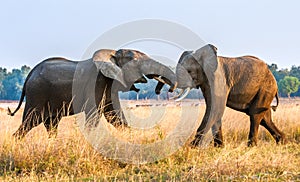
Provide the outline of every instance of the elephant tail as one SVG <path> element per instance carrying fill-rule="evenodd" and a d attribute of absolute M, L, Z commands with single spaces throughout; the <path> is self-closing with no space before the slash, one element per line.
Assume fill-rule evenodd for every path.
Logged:
<path fill-rule="evenodd" d="M 277 91 L 275 96 L 276 100 L 276 103 L 277 101 L 276 106 L 271 106 L 272 110 L 275 111 L 276 111 L 277 108 L 279 104 L 278 92 Z"/>
<path fill-rule="evenodd" d="M 28 79 L 29 79 L 32 74 L 34 69 L 32 69 L 28 75 L 24 83 L 22 91 L 21 98 L 20 97 L 19 103 L 17 107 L 14 112 L 11 112 L 10 108 L 8 106 L 7 113 L 8 115 L 13 116 L 14 116 L 14 115 L 20 108 L 25 97 L 26 84 Z"/>
<path fill-rule="evenodd" d="M 8 113 L 7 114 L 11 116 L 15 116 L 14 115 L 20 108 L 24 99 L 25 95 L 25 83 L 22 90 L 22 92 L 21 97 L 19 101 L 19 103 L 17 107 L 14 112 L 11 112 L 10 108 L 8 106 L 8 111 L 7 109 Z"/>

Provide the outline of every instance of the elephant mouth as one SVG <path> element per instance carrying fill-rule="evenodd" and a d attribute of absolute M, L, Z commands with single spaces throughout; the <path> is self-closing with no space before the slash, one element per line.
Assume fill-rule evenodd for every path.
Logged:
<path fill-rule="evenodd" d="M 164 77 L 159 75 L 149 74 L 150 75 L 145 75 L 138 79 L 131 85 L 130 90 L 131 91 L 139 92 L 141 90 L 137 88 L 136 88 L 134 84 L 139 83 L 148 83 L 147 78 L 149 79 L 153 79 L 157 81 L 158 81 L 157 85 L 155 89 L 155 93 L 158 94 L 160 94 L 162 88 L 165 84 L 170 86 L 169 91 L 169 92 L 173 92 L 177 87 L 177 82 L 175 83 L 173 83 L 168 79 Z"/>
<path fill-rule="evenodd" d="M 177 82 L 173 84 L 170 80 L 164 77 L 160 76 L 158 77 L 154 77 L 154 79 L 158 81 L 158 84 L 166 84 L 170 86 L 169 91 L 169 92 L 173 92 L 177 87 Z"/>

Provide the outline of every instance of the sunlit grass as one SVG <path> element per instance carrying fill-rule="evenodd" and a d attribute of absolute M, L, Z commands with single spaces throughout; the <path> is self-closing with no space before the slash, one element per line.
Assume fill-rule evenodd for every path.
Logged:
<path fill-rule="evenodd" d="M 100 180 L 143 181 L 151 180 L 155 181 L 224 180 L 240 180 L 244 181 L 253 180 L 300 180 L 300 108 L 298 99 L 293 102 L 282 103 L 273 115 L 274 122 L 286 135 L 288 143 L 284 145 L 276 145 L 274 139 L 260 126 L 258 146 L 249 148 L 246 146 L 250 122 L 246 115 L 227 108 L 223 120 L 223 131 L 225 142 L 225 148 L 214 148 L 212 143 L 200 148 L 192 148 L 187 144 L 181 149 L 169 157 L 152 163 L 136 165 L 132 164 L 127 164 L 106 158 L 96 151 L 84 138 L 76 124 L 76 116 L 63 118 L 59 126 L 57 137 L 49 139 L 45 127 L 41 125 L 35 128 L 21 141 L 15 141 L 11 136 L 21 123 L 21 114 L 20 110 L 14 117 L 7 116 L 5 109 L 0 111 L 0 180 L 7 181 L 11 180 L 34 181 L 47 180 L 51 181 L 58 180 L 79 180 L 83 181 Z M 163 139 L 171 131 L 178 120 L 178 115 L 180 111 L 180 106 L 167 106 L 163 120 L 154 127 L 144 131 L 136 129 L 126 129 L 119 132 L 114 128 L 108 125 L 115 135 L 131 142 L 146 143 Z M 145 118 L 157 109 L 162 109 L 166 106 L 158 105 L 153 105 L 154 108 L 144 107 L 137 107 L 133 106 L 127 108 L 135 117 Z M 202 105 L 187 105 L 191 109 L 200 109 L 199 120 L 203 115 L 206 107 Z"/>

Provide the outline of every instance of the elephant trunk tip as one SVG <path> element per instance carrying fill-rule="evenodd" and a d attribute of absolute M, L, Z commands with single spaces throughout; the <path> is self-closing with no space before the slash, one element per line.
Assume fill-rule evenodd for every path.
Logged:
<path fill-rule="evenodd" d="M 177 88 L 178 82 L 176 82 L 169 88 L 169 92 L 172 92 Z"/>

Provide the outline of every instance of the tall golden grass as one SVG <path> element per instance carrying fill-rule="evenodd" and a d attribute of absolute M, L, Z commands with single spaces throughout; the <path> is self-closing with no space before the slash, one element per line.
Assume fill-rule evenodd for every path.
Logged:
<path fill-rule="evenodd" d="M 300 180 L 300 100 L 289 100 L 280 104 L 276 112 L 273 112 L 273 119 L 275 123 L 286 135 L 288 143 L 283 145 L 276 145 L 270 134 L 260 126 L 258 146 L 250 148 L 246 146 L 250 122 L 246 114 L 227 109 L 223 118 L 223 131 L 225 142 L 225 148 L 214 148 L 212 144 L 198 148 L 192 148 L 187 144 L 170 156 L 155 162 L 144 164 L 128 164 L 106 158 L 99 153 L 85 140 L 76 123 L 76 115 L 63 118 L 59 125 L 57 138 L 49 138 L 43 124 L 30 131 L 22 141 L 15 141 L 12 137 L 13 132 L 16 131 L 21 122 L 22 111 L 19 111 L 13 118 L 7 115 L 5 109 L 0 109 L 0 180 L 5 181 L 17 180 L 26 181 L 52 181 L 56 180 L 85 181 L 101 180 L 106 181 L 187 181 L 211 180 L 256 181 L 264 180 L 268 181 L 277 180 Z M 178 114 L 180 110 L 180 106 L 157 105 L 140 107 L 135 107 L 135 102 L 132 107 L 126 108 L 130 113 L 140 117 L 148 117 L 155 108 L 160 109 L 167 108 L 163 122 L 153 129 L 143 132 L 134 129 L 117 132 L 125 140 L 138 143 L 149 142 L 162 139 L 178 121 Z M 191 104 L 190 109 L 199 109 L 201 113 L 197 116 L 200 121 L 205 110 L 205 105 Z M 115 131 L 114 127 L 108 126 Z"/>

